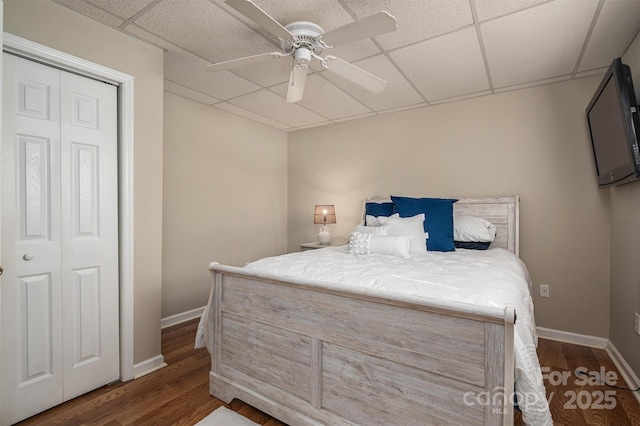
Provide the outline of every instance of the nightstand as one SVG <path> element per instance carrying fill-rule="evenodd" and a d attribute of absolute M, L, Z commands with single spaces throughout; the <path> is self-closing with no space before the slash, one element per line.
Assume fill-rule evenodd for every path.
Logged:
<path fill-rule="evenodd" d="M 309 243 L 304 243 L 300 244 L 300 251 L 313 250 L 334 246 L 336 245 L 331 243 L 329 244 L 321 244 L 318 242 L 307 242 Z"/>

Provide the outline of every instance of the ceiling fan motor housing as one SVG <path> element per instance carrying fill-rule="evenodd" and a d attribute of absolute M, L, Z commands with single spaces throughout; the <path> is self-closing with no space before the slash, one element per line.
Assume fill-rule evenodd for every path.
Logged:
<path fill-rule="evenodd" d="M 281 47 L 287 54 L 301 47 L 304 47 L 317 55 L 322 53 L 324 45 L 319 42 L 318 37 L 326 32 L 318 25 L 314 23 L 306 21 L 297 21 L 284 26 L 288 31 L 295 36 L 295 40 L 281 40 Z M 296 59 L 298 57 L 296 51 Z"/>

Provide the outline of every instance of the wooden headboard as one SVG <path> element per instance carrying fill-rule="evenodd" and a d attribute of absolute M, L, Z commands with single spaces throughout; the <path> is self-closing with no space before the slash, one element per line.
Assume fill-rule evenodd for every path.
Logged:
<path fill-rule="evenodd" d="M 508 196 L 510 197 L 480 198 L 462 198 L 453 204 L 454 210 L 454 215 L 468 215 L 481 217 L 493 223 L 496 227 L 496 238 L 490 247 L 495 247 L 504 248 L 519 256 L 519 196 Z"/>
<path fill-rule="evenodd" d="M 508 196 L 506 197 L 466 198 L 459 198 L 457 202 L 453 204 L 454 210 L 454 215 L 468 215 L 481 217 L 493 223 L 496 227 L 496 238 L 490 247 L 504 248 L 519 256 L 519 196 Z M 365 201 L 376 201 L 378 202 L 390 199 L 376 196 Z M 363 206 L 363 220 L 364 218 L 364 204 Z"/>

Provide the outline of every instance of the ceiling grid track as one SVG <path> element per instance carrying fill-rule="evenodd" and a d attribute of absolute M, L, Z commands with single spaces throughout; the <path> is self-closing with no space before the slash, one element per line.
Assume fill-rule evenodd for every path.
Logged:
<path fill-rule="evenodd" d="M 590 40 L 597 22 L 599 16 L 604 5 L 604 0 L 599 0 L 599 2 L 594 13 L 593 18 L 590 25 L 588 30 L 583 44 L 578 57 L 574 68 L 571 74 L 571 77 L 574 78 L 577 74 L 584 55 L 588 46 L 589 40 Z"/>
<path fill-rule="evenodd" d="M 491 72 L 484 42 L 482 35 L 480 23 L 478 16 L 476 7 L 475 0 L 469 0 L 472 16 L 477 37 L 480 48 L 481 53 L 483 60 L 486 74 L 490 90 L 492 94 L 495 93 L 494 88 L 493 81 L 491 76 Z"/>

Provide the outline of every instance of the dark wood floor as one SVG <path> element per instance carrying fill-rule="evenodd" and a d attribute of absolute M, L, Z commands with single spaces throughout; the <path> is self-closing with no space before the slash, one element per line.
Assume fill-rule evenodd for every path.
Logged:
<path fill-rule="evenodd" d="M 227 405 L 208 394 L 208 373 L 211 359 L 205 349 L 194 350 L 193 345 L 197 321 L 193 320 L 162 331 L 162 352 L 168 366 L 134 381 L 109 385 L 75 399 L 24 421 L 19 425 L 109 425 L 193 425 L 220 405 L 232 409 L 259 424 L 271 426 L 278 426 L 282 423 L 238 400 Z M 611 389 L 603 386 L 578 386 L 579 378 L 574 373 L 577 367 L 584 367 L 590 371 L 599 371 L 602 365 L 606 371 L 617 374 L 619 385 L 624 385 L 619 373 L 604 350 L 595 349 L 541 339 L 538 352 L 542 367 L 550 367 L 549 376 L 558 385 L 554 386 L 546 379 L 547 396 L 551 396 L 551 411 L 556 425 L 640 425 L 640 405 L 631 392 Z M 601 400 L 602 409 L 580 409 L 580 405 L 593 407 L 599 397 L 599 392 L 614 391 L 611 398 Z M 518 412 L 515 419 L 516 426 L 523 424 Z M 563 372 L 571 377 L 564 381 L 558 379 Z"/>
<path fill-rule="evenodd" d="M 568 426 L 579 425 L 640 425 L 640 404 L 632 392 L 599 385 L 588 384 L 584 377 L 576 374 L 576 369 L 582 368 L 588 372 L 598 372 L 602 375 L 609 375 L 610 382 L 616 381 L 618 386 L 629 387 L 627 385 L 605 350 L 557 342 L 551 340 L 539 339 L 538 356 L 542 369 L 548 368 L 546 374 L 550 376 L 544 381 L 555 426 L 564 425 Z M 523 424 L 517 415 L 515 424 Z M 562 379 L 562 374 L 566 375 L 566 380 Z M 581 405 L 587 409 L 580 409 Z"/>

